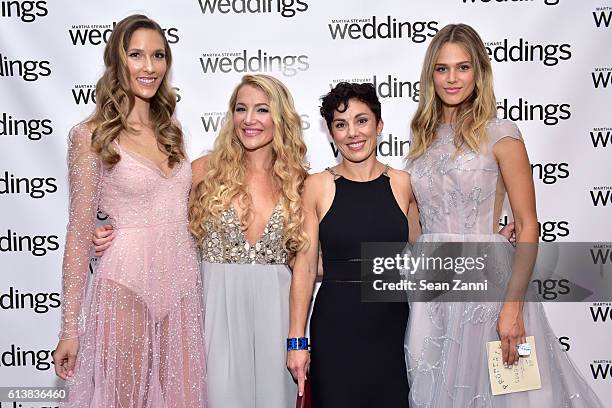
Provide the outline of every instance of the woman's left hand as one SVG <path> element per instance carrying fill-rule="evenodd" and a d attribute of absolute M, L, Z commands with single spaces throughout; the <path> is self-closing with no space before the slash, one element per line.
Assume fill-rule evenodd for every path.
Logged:
<path fill-rule="evenodd" d="M 498 233 L 508 240 L 512 245 L 516 245 L 516 241 L 515 226 L 514 222 L 510 222 L 510 223 L 504 226 Z"/>
<path fill-rule="evenodd" d="M 501 341 L 502 354 L 503 364 L 507 367 L 513 364 L 518 364 L 518 350 L 517 346 L 522 343 L 526 343 L 523 313 L 523 302 L 509 301 L 503 305 L 498 318 L 497 327 L 497 331 Z"/>

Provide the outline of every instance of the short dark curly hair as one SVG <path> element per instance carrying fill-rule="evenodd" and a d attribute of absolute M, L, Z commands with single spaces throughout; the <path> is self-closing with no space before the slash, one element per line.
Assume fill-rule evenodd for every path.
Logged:
<path fill-rule="evenodd" d="M 331 132 L 334 112 L 344 112 L 348 109 L 349 99 L 356 99 L 366 104 L 374 114 L 377 124 L 381 119 L 381 104 L 378 98 L 374 85 L 370 83 L 356 83 L 340 82 L 326 95 L 322 99 L 322 105 L 320 108 L 320 113 L 325 120 L 329 131 Z"/>

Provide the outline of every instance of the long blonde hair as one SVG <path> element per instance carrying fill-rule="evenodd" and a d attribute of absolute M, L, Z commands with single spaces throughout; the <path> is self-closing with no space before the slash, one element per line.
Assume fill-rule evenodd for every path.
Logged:
<path fill-rule="evenodd" d="M 488 121 L 496 116 L 496 100 L 494 95 L 492 70 L 489 58 L 485 46 L 478 33 L 471 26 L 464 24 L 450 24 L 441 29 L 433 38 L 426 52 L 420 79 L 421 89 L 421 95 L 417 110 L 411 122 L 412 143 L 408 158 L 413 159 L 422 155 L 425 151 L 434 141 L 437 128 L 442 119 L 442 102 L 435 92 L 433 78 L 434 70 L 440 50 L 444 44 L 449 43 L 460 44 L 471 57 L 474 72 L 475 86 L 473 92 L 458 108 L 454 123 L 455 145 L 458 151 L 466 147 L 478 153 L 486 138 L 486 126 Z"/>
<path fill-rule="evenodd" d="M 163 39 L 167 66 L 167 71 L 156 93 L 150 100 L 150 116 L 155 136 L 158 143 L 168 155 L 168 166 L 172 167 L 185 157 L 182 131 L 172 119 L 176 103 L 176 97 L 168 81 L 168 75 L 172 62 L 172 57 L 169 45 L 160 26 L 154 21 L 143 15 L 132 15 L 125 18 L 118 23 L 111 34 L 104 51 L 105 72 L 96 84 L 96 109 L 88 121 L 94 129 L 92 135 L 92 148 L 100 157 L 103 163 L 111 167 L 120 160 L 120 155 L 111 144 L 123 130 L 136 131 L 127 125 L 127 118 L 134 106 L 135 97 L 130 86 L 130 75 L 127 63 L 127 51 L 133 33 L 139 29 L 148 29 L 153 30 L 160 34 Z"/>
<path fill-rule="evenodd" d="M 278 194 L 285 222 L 283 244 L 291 256 L 308 245 L 308 241 L 303 229 L 304 218 L 301 203 L 301 195 L 308 168 L 305 160 L 306 146 L 302 138 L 301 119 L 294 107 L 293 98 L 285 86 L 273 76 L 259 75 L 245 75 L 231 95 L 228 110 L 213 149 L 209 156 L 207 173 L 196 188 L 195 197 L 189 210 L 191 231 L 200 244 L 211 226 L 217 225 L 220 214 L 223 210 L 229 208 L 233 199 L 237 197 L 238 205 L 243 211 L 241 222 L 244 229 L 248 227 L 252 212 L 252 200 L 246 185 L 246 162 L 245 149 L 236 134 L 233 117 L 238 91 L 244 86 L 249 85 L 262 90 L 269 99 L 274 131 L 272 146 L 273 153 L 271 175 L 274 186 Z"/>

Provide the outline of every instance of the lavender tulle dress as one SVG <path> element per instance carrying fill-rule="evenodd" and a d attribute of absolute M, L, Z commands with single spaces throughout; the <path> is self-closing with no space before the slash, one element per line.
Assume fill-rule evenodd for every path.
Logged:
<path fill-rule="evenodd" d="M 122 159 L 111 169 L 105 168 L 91 148 L 91 131 L 84 125 L 78 125 L 70 131 L 68 160 L 70 189 L 70 210 L 63 269 L 63 313 L 62 338 L 79 338 L 80 344 L 74 376 L 68 381 L 69 399 L 61 406 L 80 408 L 90 407 L 189 408 L 206 407 L 205 366 L 203 332 L 202 290 L 196 246 L 187 229 L 187 209 L 191 178 L 190 164 L 185 159 L 175 165 L 170 174 L 164 174 L 152 161 L 114 145 Z M 88 279 L 88 268 L 92 235 L 98 208 L 108 214 L 115 231 L 114 243 L 99 260 L 95 273 Z"/>
<path fill-rule="evenodd" d="M 527 301 L 524 306 L 524 319 L 526 335 L 535 337 L 542 389 L 496 396 L 492 395 L 488 372 L 486 342 L 500 340 L 495 328 L 502 303 L 450 302 L 411 302 L 411 311 L 405 343 L 405 350 L 410 386 L 410 404 L 416 408 L 500 408 L 528 407 L 547 408 L 596 408 L 604 406 L 582 377 L 566 353 L 561 348 L 550 326 L 541 303 Z M 496 263 L 486 263 L 494 269 L 487 271 L 489 277 L 497 277 L 497 282 L 507 282 L 510 276 L 513 247 L 500 235 L 495 233 L 505 193 L 498 165 L 492 151 L 493 144 L 506 137 L 522 140 L 519 129 L 512 121 L 494 119 L 487 126 L 489 141 L 481 153 L 466 152 L 455 156 L 454 133 L 450 125 L 440 125 L 434 142 L 423 155 L 408 163 L 407 171 L 411 174 L 411 183 L 418 205 L 423 233 L 414 247 L 415 254 L 427 249 L 427 242 L 490 242 L 496 253 Z"/>

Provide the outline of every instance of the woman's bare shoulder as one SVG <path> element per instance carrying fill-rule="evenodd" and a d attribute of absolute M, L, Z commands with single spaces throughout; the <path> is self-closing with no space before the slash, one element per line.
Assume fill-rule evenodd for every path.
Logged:
<path fill-rule="evenodd" d="M 191 163 L 192 173 L 192 179 L 194 184 L 199 183 L 203 179 L 205 175 L 208 170 L 209 159 L 209 155 L 205 155 L 196 159 Z"/>

